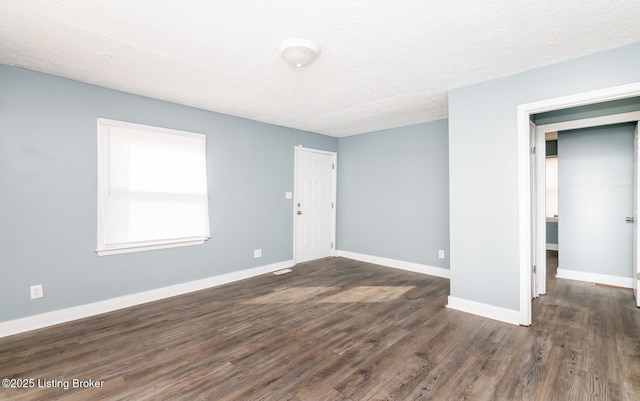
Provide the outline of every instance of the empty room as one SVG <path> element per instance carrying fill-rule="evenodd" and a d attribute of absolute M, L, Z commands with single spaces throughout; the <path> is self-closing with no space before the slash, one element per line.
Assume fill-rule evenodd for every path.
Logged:
<path fill-rule="evenodd" d="M 122 0 L 0 0 L 0 400 L 244 400 L 331 401 L 400 400 L 640 400 L 640 266 L 638 229 L 640 139 L 640 2 L 625 0 L 339 1 Z"/>

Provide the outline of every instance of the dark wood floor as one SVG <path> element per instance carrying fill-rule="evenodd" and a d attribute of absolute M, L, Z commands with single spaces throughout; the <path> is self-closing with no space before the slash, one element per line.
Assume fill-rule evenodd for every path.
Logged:
<path fill-rule="evenodd" d="M 534 301 L 534 324 L 527 329 L 444 308 L 449 290 L 448 280 L 337 258 L 296 266 L 289 275 L 270 275 L 61 325 L 0 339 L 0 378 L 21 378 L 55 381 L 60 386 L 75 379 L 104 381 L 101 388 L 81 389 L 65 388 L 0 389 L 0 400 L 304 400 L 578 400 L 636 400 L 640 399 L 640 310 L 634 307 L 632 291 L 554 279 L 553 263 L 549 270 L 548 295 Z"/>

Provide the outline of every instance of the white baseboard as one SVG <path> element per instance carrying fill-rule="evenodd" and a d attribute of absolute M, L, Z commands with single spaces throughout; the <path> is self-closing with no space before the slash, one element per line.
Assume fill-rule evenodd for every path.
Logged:
<path fill-rule="evenodd" d="M 546 243 L 546 250 L 559 251 L 559 249 L 558 244 Z"/>
<path fill-rule="evenodd" d="M 46 327 L 79 319 L 159 300 L 230 283 L 268 273 L 290 267 L 294 265 L 293 259 L 272 264 L 229 273 L 189 282 L 123 296 L 106 300 L 26 317 L 0 323 L 0 338 L 28 331 Z"/>
<path fill-rule="evenodd" d="M 573 280 L 602 284 L 627 288 L 633 288 L 633 278 L 594 273 L 590 273 L 559 268 L 557 270 L 556 278 L 568 279 Z"/>
<path fill-rule="evenodd" d="M 445 268 L 436 267 L 415 263 L 385 258 L 369 255 L 346 251 L 338 250 L 336 256 L 344 257 L 350 259 L 381 265 L 388 267 L 424 274 L 450 279 L 450 270 Z"/>
<path fill-rule="evenodd" d="M 472 314 L 515 325 L 519 325 L 520 319 L 520 312 L 516 310 L 512 310 L 504 308 L 477 302 L 460 298 L 449 296 L 447 308 L 448 308 Z"/>

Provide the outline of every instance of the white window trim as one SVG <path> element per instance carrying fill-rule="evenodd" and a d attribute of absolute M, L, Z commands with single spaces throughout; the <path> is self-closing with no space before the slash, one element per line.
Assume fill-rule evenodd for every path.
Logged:
<path fill-rule="evenodd" d="M 118 126 L 168 134 L 200 137 L 206 140 L 206 136 L 190 132 L 132 123 L 101 118 L 97 118 L 97 164 L 98 168 L 97 181 L 97 193 L 98 197 L 97 202 L 98 207 L 97 214 L 97 246 L 96 253 L 101 256 L 170 248 L 204 244 L 210 237 L 208 223 L 209 219 L 208 208 L 206 212 L 207 226 L 207 231 L 206 235 L 194 237 L 135 242 L 120 244 L 106 244 L 104 232 L 104 198 L 107 192 L 104 180 L 108 173 L 108 168 L 105 172 L 105 163 L 108 152 L 103 145 L 104 142 L 101 136 L 106 135 L 103 128 L 113 126 Z M 208 193 L 206 202 L 208 203 Z"/>
<path fill-rule="evenodd" d="M 113 255 L 136 252 L 171 248 L 203 244 L 209 238 L 205 238 L 200 240 L 188 240 L 182 241 L 174 240 L 170 242 L 160 242 L 155 245 L 150 245 L 146 243 L 135 246 L 134 245 L 120 246 L 116 248 L 108 249 L 97 249 L 96 252 L 99 256 L 104 256 Z"/>

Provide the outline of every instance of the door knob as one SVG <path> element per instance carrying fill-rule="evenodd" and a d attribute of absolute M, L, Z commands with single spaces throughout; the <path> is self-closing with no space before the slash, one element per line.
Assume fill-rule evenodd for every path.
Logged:
<path fill-rule="evenodd" d="M 635 217 L 627 217 L 625 218 L 626 222 L 635 222 Z"/>
<path fill-rule="evenodd" d="M 298 216 L 299 215 L 302 215 L 302 211 L 297 211 Z"/>

